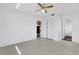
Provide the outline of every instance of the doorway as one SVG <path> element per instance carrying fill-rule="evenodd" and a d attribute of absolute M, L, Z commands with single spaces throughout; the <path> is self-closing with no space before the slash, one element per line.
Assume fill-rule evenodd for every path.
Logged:
<path fill-rule="evenodd" d="M 37 21 L 37 30 L 36 35 L 37 33 L 37 38 L 40 38 L 41 36 L 41 21 Z"/>

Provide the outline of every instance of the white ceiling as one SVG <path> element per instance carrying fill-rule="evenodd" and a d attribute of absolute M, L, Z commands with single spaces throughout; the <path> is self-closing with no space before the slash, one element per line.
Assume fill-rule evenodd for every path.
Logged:
<path fill-rule="evenodd" d="M 37 11 L 40 7 L 35 3 L 21 3 L 19 9 L 18 8 L 17 12 L 21 12 L 29 15 L 38 16 L 45 17 L 49 16 L 53 13 L 57 15 L 59 14 L 63 14 L 64 15 L 65 14 L 78 12 L 79 8 L 79 3 L 51 3 L 55 6 L 54 7 L 51 12 L 47 13 L 35 12 L 36 9 Z M 14 11 L 16 10 L 16 7 L 17 3 L 0 3 L 0 8 L 8 9 Z"/>

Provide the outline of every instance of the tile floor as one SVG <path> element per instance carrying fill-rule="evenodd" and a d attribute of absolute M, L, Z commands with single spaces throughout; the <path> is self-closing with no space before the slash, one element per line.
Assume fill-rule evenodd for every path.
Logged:
<path fill-rule="evenodd" d="M 0 55 L 75 55 L 79 54 L 79 44 L 77 43 L 73 43 L 65 41 L 56 41 L 49 39 L 42 38 L 38 39 L 32 40 L 17 44 L 9 46 L 3 47 L 0 48 Z"/>

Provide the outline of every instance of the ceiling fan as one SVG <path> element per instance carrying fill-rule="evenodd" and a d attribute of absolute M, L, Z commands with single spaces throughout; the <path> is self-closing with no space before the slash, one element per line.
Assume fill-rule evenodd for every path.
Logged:
<path fill-rule="evenodd" d="M 51 5 L 49 5 L 45 3 L 36 3 L 42 8 L 37 10 L 36 11 L 36 12 L 41 11 L 44 13 L 47 13 L 48 11 L 48 9 L 50 9 L 55 6 Z"/>

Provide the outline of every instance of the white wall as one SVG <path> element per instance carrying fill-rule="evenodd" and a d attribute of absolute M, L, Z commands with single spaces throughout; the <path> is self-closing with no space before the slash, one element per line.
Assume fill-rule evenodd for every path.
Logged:
<path fill-rule="evenodd" d="M 16 11 L 12 10 L 13 11 L 1 8 L 0 9 L 0 47 L 9 45 L 21 42 L 34 39 L 36 38 L 36 30 L 34 29 L 36 29 L 35 25 L 36 27 L 36 22 L 34 18 L 32 18 L 34 17 L 27 14 L 24 14 L 21 12 Z"/>
<path fill-rule="evenodd" d="M 73 37 L 73 41 L 79 43 L 79 13 L 77 13 L 73 15 L 73 31 L 72 35 Z"/>
<path fill-rule="evenodd" d="M 46 21 L 47 20 L 43 19 L 41 21 L 42 25 L 41 23 L 41 37 L 47 38 L 46 35 Z"/>

